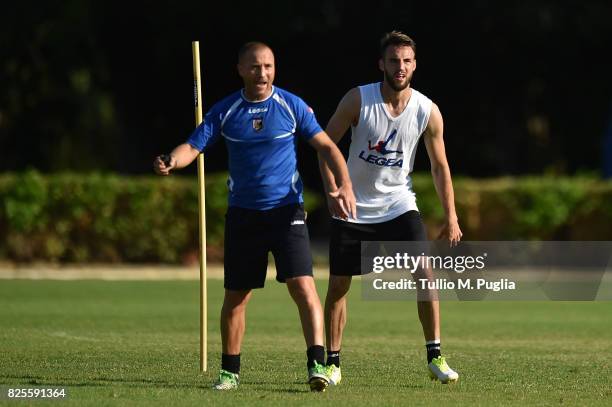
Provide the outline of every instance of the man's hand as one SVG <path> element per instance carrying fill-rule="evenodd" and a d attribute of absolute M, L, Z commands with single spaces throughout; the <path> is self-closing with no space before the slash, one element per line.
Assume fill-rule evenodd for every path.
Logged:
<path fill-rule="evenodd" d="M 444 239 L 449 241 L 450 247 L 457 246 L 462 237 L 462 233 L 459 226 L 457 218 L 451 220 L 447 220 L 444 225 L 438 237 L 439 240 Z"/>
<path fill-rule="evenodd" d="M 173 155 L 168 155 L 164 154 L 159 156 L 154 160 L 153 167 L 155 172 L 159 175 L 163 175 L 165 176 L 170 174 L 170 171 L 176 167 L 177 161 Z"/>
<path fill-rule="evenodd" d="M 336 190 L 327 194 L 327 198 L 328 208 L 331 215 L 337 217 L 344 219 L 351 218 L 355 219 L 357 215 L 356 200 L 351 185 L 343 185 Z"/>

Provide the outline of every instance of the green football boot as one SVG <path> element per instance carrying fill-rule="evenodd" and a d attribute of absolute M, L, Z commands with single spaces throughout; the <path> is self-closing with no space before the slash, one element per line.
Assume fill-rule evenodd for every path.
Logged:
<path fill-rule="evenodd" d="M 438 380 L 444 384 L 455 382 L 457 381 L 459 377 L 458 373 L 452 370 L 448 365 L 444 357 L 440 356 L 435 358 L 428 364 L 429 374 L 431 380 Z"/>
<path fill-rule="evenodd" d="M 326 366 L 327 371 L 326 373 L 328 377 L 329 381 L 329 384 L 333 386 L 337 385 L 341 382 L 342 378 L 341 372 L 341 368 L 337 366 L 333 364 L 331 365 Z"/>
<path fill-rule="evenodd" d="M 327 375 L 327 370 L 325 365 L 319 364 L 315 361 L 313 366 L 308 369 L 308 376 L 309 374 L 308 382 L 310 386 L 311 391 L 316 392 L 324 392 L 329 384 L 329 379 Z"/>
<path fill-rule="evenodd" d="M 213 384 L 213 389 L 220 390 L 228 390 L 237 389 L 239 382 L 239 375 L 222 369 L 220 371 L 218 380 Z"/>

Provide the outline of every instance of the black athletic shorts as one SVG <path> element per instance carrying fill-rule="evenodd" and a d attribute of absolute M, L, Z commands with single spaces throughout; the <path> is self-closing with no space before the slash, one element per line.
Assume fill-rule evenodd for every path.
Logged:
<path fill-rule="evenodd" d="M 225 225 L 224 264 L 224 288 L 231 290 L 243 290 L 264 287 L 268 262 L 268 253 L 272 252 L 275 260 L 277 272 L 276 280 L 283 283 L 288 278 L 303 276 L 312 276 L 312 260 L 308 230 L 306 224 L 306 216 L 303 206 L 297 203 L 268 210 L 256 210 L 233 207 L 228 208 Z"/>
<path fill-rule="evenodd" d="M 361 274 L 361 241 L 427 241 L 427 235 L 419 212 L 414 210 L 405 213 L 389 221 L 373 224 L 358 224 L 332 219 L 330 245 L 329 250 L 330 274 L 348 276 Z"/>

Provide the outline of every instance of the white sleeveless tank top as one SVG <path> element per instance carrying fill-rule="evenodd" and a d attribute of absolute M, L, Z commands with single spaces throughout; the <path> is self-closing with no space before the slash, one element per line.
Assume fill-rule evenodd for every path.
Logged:
<path fill-rule="evenodd" d="M 352 139 L 347 163 L 357 203 L 357 218 L 348 220 L 355 223 L 380 223 L 393 219 L 410 210 L 418 210 L 410 176 L 419 139 L 427 126 L 433 102 L 414 88 L 405 110 L 398 117 L 392 117 L 384 105 L 381 92 L 381 83 L 374 83 L 358 87 L 362 98 L 358 125 L 352 128 Z"/>

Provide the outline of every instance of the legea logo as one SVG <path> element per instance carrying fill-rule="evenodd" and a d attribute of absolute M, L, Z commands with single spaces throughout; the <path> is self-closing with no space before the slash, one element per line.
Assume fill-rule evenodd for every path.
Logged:
<path fill-rule="evenodd" d="M 391 167 L 402 167 L 403 159 L 393 158 L 389 158 L 383 157 L 386 155 L 394 153 L 399 154 L 403 154 L 403 152 L 398 150 L 388 150 L 387 146 L 397 133 L 397 129 L 394 129 L 385 141 L 381 140 L 372 147 L 370 140 L 368 140 L 368 151 L 375 151 L 383 155 L 382 157 L 375 154 L 369 154 L 366 158 L 366 153 L 363 149 L 359 155 L 359 158 L 369 163 L 380 166 Z"/>

